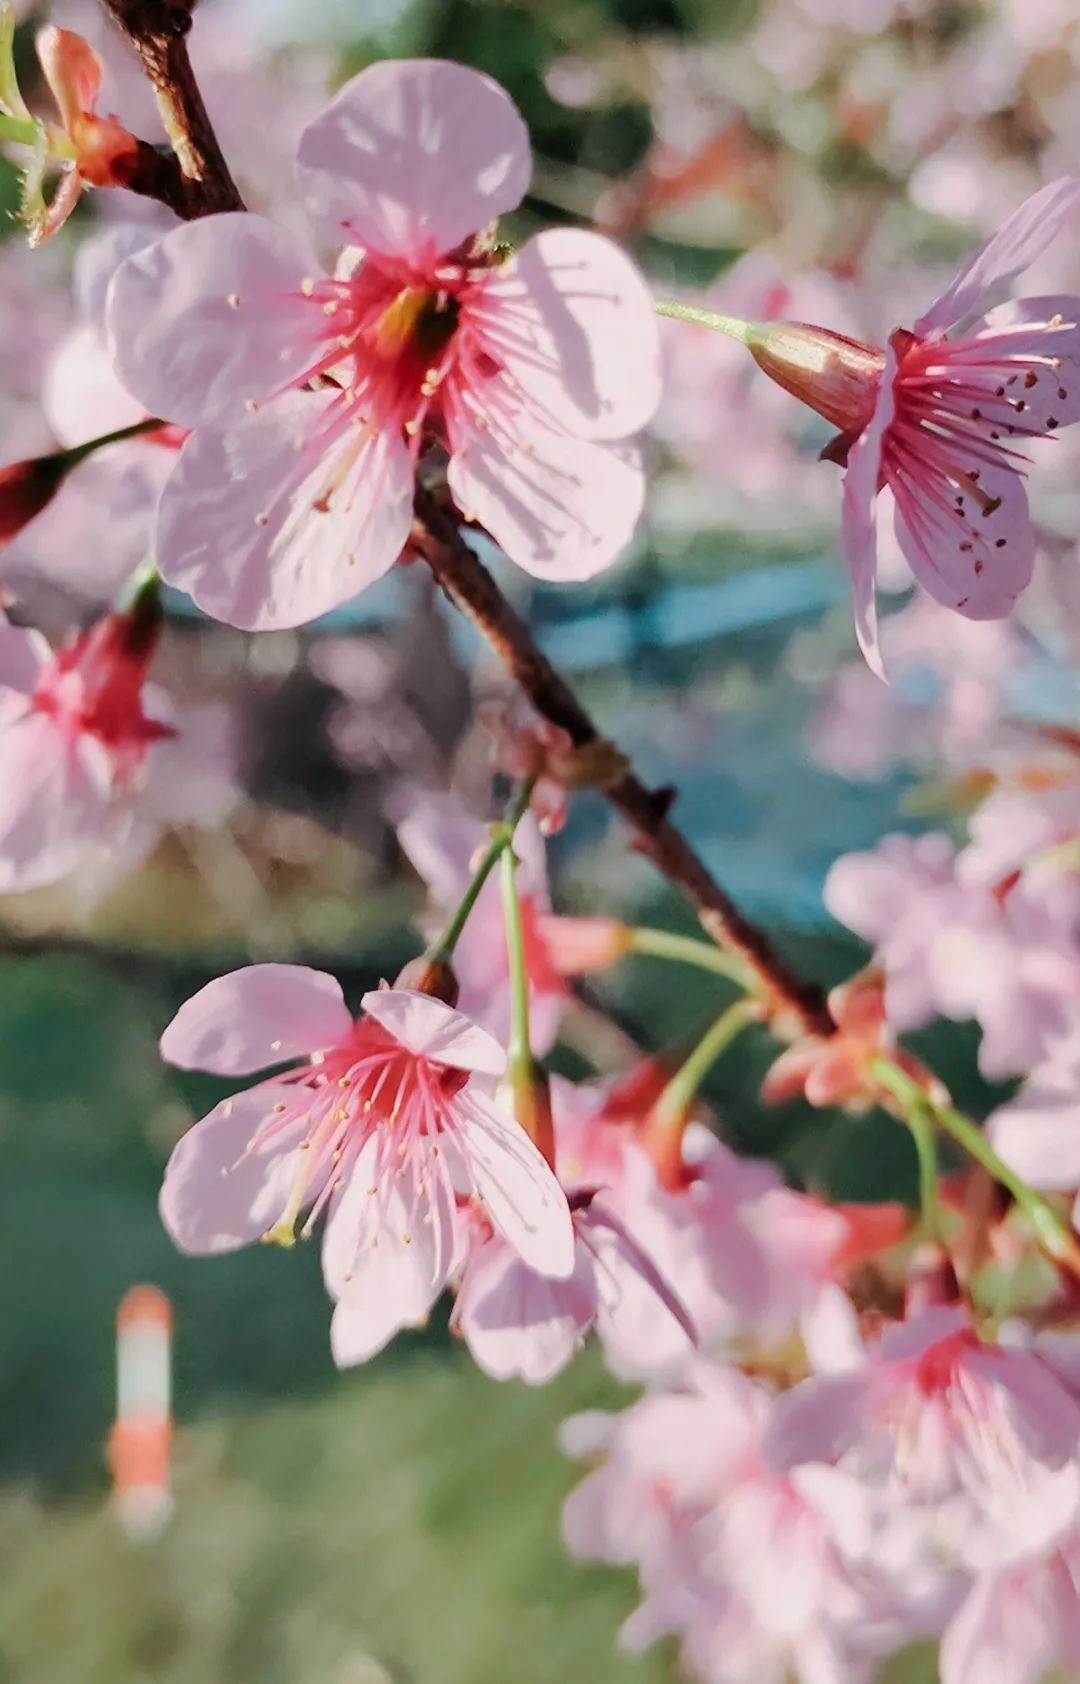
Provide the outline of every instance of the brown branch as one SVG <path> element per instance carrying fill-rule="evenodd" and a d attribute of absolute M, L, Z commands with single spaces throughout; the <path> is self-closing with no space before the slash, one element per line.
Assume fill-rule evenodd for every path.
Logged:
<path fill-rule="evenodd" d="M 636 846 L 670 882 L 683 890 L 694 901 L 703 927 L 719 945 L 741 957 L 753 970 L 776 1006 L 794 1015 L 801 1030 L 828 1036 L 835 1028 L 820 989 L 796 975 L 775 952 L 765 933 L 745 918 L 667 816 L 674 794 L 669 790 L 650 790 L 630 769 L 602 792 L 633 828 Z M 412 542 L 451 601 L 471 618 L 542 717 L 567 732 L 577 748 L 600 741 L 601 733 L 568 685 L 537 646 L 530 631 L 503 596 L 490 573 L 462 538 L 455 516 L 428 490 L 418 491 Z"/>
<path fill-rule="evenodd" d="M 175 175 L 163 165 L 159 174 L 150 169 L 130 184 L 135 191 L 161 199 L 186 220 L 217 212 L 241 210 L 245 208 L 219 146 L 190 64 L 186 38 L 191 25 L 192 0 L 101 0 L 106 13 L 115 21 L 139 58 L 155 92 L 157 103 L 179 170 Z"/>
<path fill-rule="evenodd" d="M 633 827 L 636 846 L 670 882 L 685 891 L 696 905 L 703 927 L 718 944 L 741 957 L 754 972 L 774 1010 L 792 1017 L 800 1030 L 827 1035 L 835 1029 L 820 989 L 796 975 L 775 952 L 766 935 L 741 913 L 667 816 L 675 791 L 650 789 L 629 769 L 602 790 L 607 799 Z M 538 648 L 526 626 L 503 597 L 490 574 L 461 537 L 456 518 L 428 490 L 417 491 L 414 543 L 450 599 L 473 619 L 542 717 L 566 731 L 577 748 L 602 742 L 601 735 L 573 692 Z M 185 39 L 192 19 L 189 0 L 101 0 L 140 56 L 153 87 L 187 187 L 188 204 L 180 214 L 190 217 L 244 207 L 219 147 L 191 70 Z"/>

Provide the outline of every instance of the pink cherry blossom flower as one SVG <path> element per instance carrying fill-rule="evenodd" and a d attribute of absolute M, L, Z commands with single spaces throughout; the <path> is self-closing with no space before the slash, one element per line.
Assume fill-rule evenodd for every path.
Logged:
<path fill-rule="evenodd" d="M 559 229 L 541 233 L 508 258 L 489 233 L 495 218 L 518 204 L 530 176 L 527 133 L 510 99 L 485 76 L 448 62 L 384 62 L 362 71 L 303 132 L 298 171 L 315 239 L 345 251 L 333 275 L 325 275 L 290 234 L 262 218 L 238 213 L 189 223 L 120 268 L 109 299 L 113 353 L 121 380 L 150 412 L 195 428 L 160 505 L 156 548 L 162 574 L 214 615 L 246 628 L 287 627 L 307 621 L 350 597 L 394 565 L 410 533 L 415 462 L 428 443 L 449 451 L 449 486 L 463 515 L 482 524 L 518 564 L 544 578 L 586 578 L 609 564 L 631 536 L 644 495 L 641 468 L 629 437 L 647 421 L 658 399 L 657 338 L 650 296 L 633 266 L 609 241 L 587 231 Z"/>
<path fill-rule="evenodd" d="M 95 602 L 111 598 L 151 551 L 155 506 L 185 436 L 183 430 L 166 426 L 94 453 L 68 473 L 48 508 L 20 535 L 8 553 L 6 571 L 19 583 L 44 578 Z M 74 280 L 78 319 L 66 332 L 54 336 L 41 385 L 41 402 L 54 437 L 66 448 L 148 419 L 145 411 L 120 384 L 114 371 L 103 328 L 107 286 L 119 263 L 157 237 L 153 224 L 122 223 L 86 240 L 76 253 Z"/>
<path fill-rule="evenodd" d="M 1062 1668 L 1074 1677 L 1080 1669 L 1080 1530 L 1075 1530 L 1044 1554 L 1010 1569 L 979 1575 L 944 1633 L 940 1653 L 941 1684 L 986 1684 L 996 1676 L 1009 1684 L 1038 1684 L 1051 1669 Z"/>
<path fill-rule="evenodd" d="M 569 1499 L 564 1512 L 564 1537 L 575 1555 L 637 1565 L 645 1599 L 623 1628 L 622 1642 L 636 1652 L 666 1634 L 681 1638 L 683 1660 L 694 1675 L 715 1684 L 869 1679 L 876 1659 L 907 1632 L 907 1612 L 900 1597 L 873 1575 L 850 1569 L 831 1534 L 860 1527 L 863 1504 L 856 1482 L 830 1468 L 803 1468 L 777 1474 L 762 1455 L 772 1406 L 768 1392 L 737 1370 L 699 1360 L 690 1363 L 675 1390 L 646 1397 L 617 1417 L 582 1416 L 565 1425 L 564 1447 L 601 1460 Z"/>
<path fill-rule="evenodd" d="M 844 1366 L 851 1352 L 850 1321 L 840 1280 L 849 1264 L 855 1225 L 846 1213 L 788 1189 L 771 1163 L 736 1157 L 703 1127 L 691 1125 L 683 1139 L 684 1174 L 678 1188 L 664 1186 L 641 1138 L 648 1106 L 637 1121 L 615 1120 L 607 1092 L 559 1084 L 554 1109 L 558 1167 L 565 1186 L 595 1189 L 604 1212 L 617 1220 L 682 1305 L 702 1343 L 716 1348 L 731 1344 L 767 1353 L 800 1332 L 825 1366 Z M 679 1371 L 686 1358 L 686 1333 L 657 1292 L 624 1279 L 617 1316 L 605 1316 L 598 1325 L 608 1367 L 622 1379 L 663 1378 Z"/>
<path fill-rule="evenodd" d="M 1080 959 L 1070 921 L 1062 919 L 1059 906 L 1012 874 L 999 884 L 967 883 L 960 880 L 955 849 L 944 836 L 930 834 L 917 838 L 889 836 L 873 851 L 845 856 L 832 866 L 825 884 L 825 902 L 832 914 L 874 946 L 875 960 L 886 972 L 885 1006 L 889 1022 L 897 1032 L 917 1027 L 938 1013 L 960 1020 L 975 1018 L 984 1031 L 978 1059 L 985 1074 L 994 1078 L 1028 1071 L 1044 1057 L 1051 1042 L 1066 1029 L 1080 1008 Z"/>
<path fill-rule="evenodd" d="M 896 329 L 885 350 L 799 323 L 750 326 L 739 332 L 764 370 L 841 430 L 829 453 L 846 465 L 843 495 L 844 552 L 851 577 L 857 634 L 868 663 L 882 673 L 875 607 L 877 548 L 875 504 L 883 486 L 895 499 L 896 536 L 915 577 L 934 599 L 974 620 L 1004 617 L 1032 576 L 1034 542 L 1023 479 L 1023 446 L 1080 418 L 1080 298 L 1046 295 L 1009 302 L 970 322 L 1036 260 L 1080 207 L 1080 178 L 1062 178 L 1025 201 L 909 330 Z M 952 340 L 947 330 L 966 323 Z"/>
<path fill-rule="evenodd" d="M 144 680 L 157 637 L 157 622 L 136 612 L 107 615 L 54 656 L 42 635 L 0 621 L 0 892 L 21 891 L 57 881 L 71 871 L 108 837 L 120 813 L 139 803 L 150 762 L 175 733 L 171 725 L 145 711 Z"/>
<path fill-rule="evenodd" d="M 685 1307 L 633 1235 L 608 1206 L 603 1189 L 603 1168 L 612 1168 L 612 1156 L 583 1139 L 583 1108 L 576 1089 L 564 1081 L 555 1081 L 551 1091 L 556 1173 L 568 1194 L 575 1236 L 575 1269 L 569 1279 L 552 1281 L 530 1268 L 486 1222 L 474 1223 L 452 1322 L 480 1366 L 497 1379 L 519 1376 L 531 1384 L 545 1383 L 568 1362 L 595 1326 L 606 1348 L 609 1341 L 631 1343 L 645 1327 L 665 1348 L 687 1357 L 697 1340 L 696 1330 Z M 646 1372 L 656 1353 L 652 1336 L 639 1354 L 639 1372 Z M 591 1180 L 597 1170 L 599 1186 Z"/>
<path fill-rule="evenodd" d="M 962 1308 L 932 1307 L 888 1331 L 870 1351 L 860 1372 L 807 1379 L 778 1403 L 770 1434 L 770 1454 L 779 1468 L 815 1461 L 840 1467 L 888 1500 L 925 1519 L 929 1530 L 954 1559 L 978 1569 L 1003 1565 L 1044 1549 L 1075 1525 L 1080 1504 L 1080 1408 L 1040 1358 L 1026 1351 L 982 1343 Z"/>
<path fill-rule="evenodd" d="M 566 1365 L 595 1326 L 603 1340 L 627 1311 L 634 1318 L 637 1298 L 650 1297 L 652 1318 L 674 1324 L 669 1337 L 688 1353 L 697 1339 L 687 1311 L 633 1237 L 591 1192 L 570 1196 L 575 1239 L 575 1268 L 567 1280 L 549 1278 L 528 1267 L 501 1236 L 483 1233 L 475 1238 L 466 1259 L 452 1323 L 481 1368 L 497 1380 L 517 1376 L 531 1384 L 544 1384 Z"/>
<path fill-rule="evenodd" d="M 162 1219 L 181 1250 L 201 1254 L 231 1250 L 269 1236 L 289 1244 L 301 1213 L 307 1212 L 305 1232 L 326 1212 L 323 1263 L 328 1287 L 337 1302 L 332 1325 L 332 1350 L 341 1365 L 365 1360 L 402 1327 L 422 1323 L 454 1271 L 459 1249 L 458 1199 L 477 1197 L 492 1225 L 535 1270 L 565 1278 L 574 1268 L 574 1245 L 567 1201 L 540 1153 L 493 1096 L 506 1059 L 499 1044 L 462 1014 L 427 996 L 402 988 L 367 993 L 355 1022 L 333 977 L 300 966 L 252 966 L 212 981 L 184 1005 L 162 1036 L 162 1055 L 176 1066 L 241 1076 L 295 1059 L 303 1061 L 218 1105 L 182 1138 L 169 1161 L 161 1194 Z"/>

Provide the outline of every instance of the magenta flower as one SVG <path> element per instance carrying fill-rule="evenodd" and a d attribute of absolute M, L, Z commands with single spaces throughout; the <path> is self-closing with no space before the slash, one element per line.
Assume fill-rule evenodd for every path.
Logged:
<path fill-rule="evenodd" d="M 624 442 L 650 418 L 658 400 L 658 340 L 650 296 L 631 262 L 604 237 L 576 229 L 543 231 L 510 258 L 492 237 L 494 219 L 520 202 L 531 172 L 527 134 L 513 103 L 489 78 L 453 63 L 414 61 L 377 63 L 352 80 L 300 138 L 298 168 L 313 235 L 321 245 L 344 250 L 332 275 L 324 273 L 290 233 L 261 217 L 234 213 L 189 223 L 123 264 L 111 286 L 109 315 L 115 365 L 124 384 L 151 413 L 196 429 L 161 500 L 156 555 L 163 575 L 216 617 L 249 629 L 304 623 L 349 598 L 391 568 L 409 538 L 416 459 L 429 445 L 449 453 L 449 486 L 464 517 L 480 523 L 518 564 L 540 577 L 583 580 L 608 565 L 630 538 L 643 500 L 643 477 L 634 446 Z"/>
<path fill-rule="evenodd" d="M 145 786 L 149 760 L 176 735 L 170 725 L 150 716 L 144 707 L 146 671 L 156 640 L 158 626 L 132 613 L 108 614 L 55 655 L 40 633 L 15 627 L 0 617 L 0 893 L 22 891 L 55 882 L 68 874 L 102 842 L 122 809 L 133 805 Z"/>
<path fill-rule="evenodd" d="M 843 498 L 843 547 L 851 578 L 858 638 L 869 665 L 882 673 L 875 609 L 876 502 L 883 487 L 893 493 L 897 540 L 917 580 L 937 601 L 975 620 L 1004 617 L 1032 576 L 1034 544 L 1024 483 L 1024 445 L 1080 418 L 1080 297 L 1024 297 L 971 321 L 1042 253 L 1080 207 L 1080 178 L 1062 178 L 1026 200 L 909 330 L 896 329 L 886 350 L 803 324 L 739 324 L 739 333 L 765 371 L 841 430 L 826 454 L 846 464 Z"/>
<path fill-rule="evenodd" d="M 323 1263 L 328 1287 L 337 1302 L 332 1329 L 334 1356 L 342 1365 L 366 1359 L 402 1327 L 422 1323 L 454 1270 L 459 1246 L 458 1199 L 476 1198 L 493 1226 L 532 1268 L 556 1277 L 574 1268 L 574 1245 L 567 1201 L 541 1154 L 493 1097 L 505 1060 L 501 1046 L 468 1018 L 430 997 L 399 988 L 368 993 L 354 1022 L 335 978 L 303 967 L 270 964 L 251 966 L 215 980 L 186 1002 L 162 1036 L 162 1055 L 174 1065 L 239 1076 L 299 1058 L 303 1061 L 220 1104 L 180 1140 L 168 1164 L 161 1195 L 162 1219 L 179 1248 L 196 1255 L 231 1250 L 267 1237 L 291 1244 L 297 1221 L 306 1212 L 305 1232 L 326 1212 Z"/>

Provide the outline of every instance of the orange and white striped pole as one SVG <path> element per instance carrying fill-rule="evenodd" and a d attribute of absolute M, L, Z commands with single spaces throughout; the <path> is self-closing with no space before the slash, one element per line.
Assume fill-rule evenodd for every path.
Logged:
<path fill-rule="evenodd" d="M 108 1443 L 108 1455 L 113 1475 L 113 1506 L 123 1529 L 133 1541 L 148 1542 L 162 1533 L 173 1509 L 170 1473 L 170 1455 L 172 1435 L 171 1398 L 171 1357 L 172 1313 L 168 1299 L 157 1287 L 139 1284 L 128 1291 L 118 1307 L 116 1320 L 117 1356 L 117 1416 Z"/>

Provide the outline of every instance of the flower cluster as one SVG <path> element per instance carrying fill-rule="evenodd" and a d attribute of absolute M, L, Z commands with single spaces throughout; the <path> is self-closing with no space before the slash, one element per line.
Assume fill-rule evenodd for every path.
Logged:
<path fill-rule="evenodd" d="M 75 886 L 87 904 L 143 863 L 168 833 L 228 832 L 228 891 L 264 891 L 235 831 L 256 824 L 190 641 L 204 634 L 252 730 L 245 788 L 315 789 L 349 850 L 341 898 L 311 924 L 319 937 L 391 857 L 426 886 L 415 954 L 393 981 L 354 990 L 305 963 L 254 962 L 211 979 L 179 1008 L 160 1040 L 167 1065 L 227 1079 L 232 1091 L 173 1140 L 160 1197 L 162 1223 L 181 1252 L 203 1256 L 320 1236 L 332 1354 L 342 1368 L 366 1361 L 449 1302 L 449 1329 L 493 1380 L 548 1383 L 593 1335 L 610 1374 L 643 1390 L 621 1414 L 577 1416 L 564 1445 L 591 1465 L 564 1514 L 573 1554 L 637 1568 L 643 1599 L 622 1633 L 634 1650 L 666 1635 L 702 1684 L 870 1684 L 881 1662 L 911 1641 L 939 1639 L 942 1684 L 1036 1684 L 1048 1666 L 1080 1666 L 1080 749 L 1075 703 L 1022 706 L 1026 681 L 1073 675 L 1076 542 L 1026 485 L 1075 494 L 1066 428 L 1080 417 L 1080 294 L 1042 290 L 1046 255 L 1068 275 L 1080 182 L 1051 159 L 984 223 L 988 240 L 911 326 L 864 333 L 871 233 L 845 262 L 822 241 L 802 274 L 773 250 L 751 249 L 700 299 L 658 300 L 618 242 L 723 178 L 736 204 L 755 173 L 775 187 L 749 84 L 731 121 L 691 144 L 690 66 L 667 64 L 653 91 L 656 145 L 585 226 L 536 227 L 529 134 L 514 102 L 488 75 L 442 60 L 374 61 L 321 108 L 302 91 L 286 112 L 297 186 L 245 211 L 185 77 L 164 89 L 176 156 L 99 111 L 109 49 L 50 24 L 36 43 L 61 122 L 34 116 L 15 81 L 14 22 L 0 14 L 0 141 L 20 150 L 31 244 L 58 231 L 84 188 L 131 188 L 158 207 L 83 241 L 54 324 L 14 259 L 5 308 L 29 324 L 0 408 L 12 461 L 0 471 L 0 895 Z M 673 825 L 674 789 L 650 787 L 597 728 L 478 558 L 494 551 L 547 585 L 593 580 L 634 545 L 654 458 L 659 529 L 708 507 L 772 540 L 786 510 L 835 546 L 829 480 L 842 470 L 840 538 L 865 665 L 833 667 L 829 627 L 794 641 L 783 685 L 828 655 L 828 692 L 811 725 L 816 754 L 850 781 L 916 765 L 909 807 L 942 823 L 833 858 L 824 905 L 868 950 L 829 994 L 795 976 Z M 632 876 L 572 917 L 549 885 L 549 839 L 575 846 L 577 792 L 606 797 L 633 826 L 637 849 L 697 902 L 698 937 L 631 922 Z M 858 116 L 859 75 L 834 59 L 850 0 L 797 0 L 801 84 L 782 37 L 794 0 L 763 0 L 747 38 L 793 100 L 831 79 L 872 156 L 915 120 L 898 95 Z M 737 1098 L 711 1108 L 705 1086 L 743 1035 L 762 1058 L 753 1110 L 799 1102 L 815 1127 L 794 1187 L 770 1158 L 738 1153 Z M 876 1109 L 910 1152 L 912 1204 L 828 1198 L 821 1112 L 852 1138 Z M 678 1036 L 610 1009 L 630 956 L 704 975 L 720 996 L 703 1026 L 673 986 Z M 408 608 L 397 667 L 377 631 L 325 642 L 236 636 L 310 626 L 391 573 Z M 980 1128 L 909 1038 L 937 1020 L 977 1026 L 979 1075 L 995 1087 Z M 485 634 L 524 694 L 477 701 L 428 594 L 430 575 Z M 920 9 L 911 0 L 880 0 L 874 27 L 896 46 Z M 46 641 L 51 585 L 84 604 L 66 635 Z M 303 952 L 269 916 L 247 956 Z M 569 59 L 550 72 L 551 97 L 590 97 Z M 878 586 L 915 594 L 878 628 Z M 281 716 L 293 704 L 303 766 L 290 765 Z M 670 735 L 689 760 L 696 732 L 689 704 Z M 275 813 L 292 865 L 310 840 Z M 920 97 L 940 121 L 942 92 L 930 75 Z"/>

